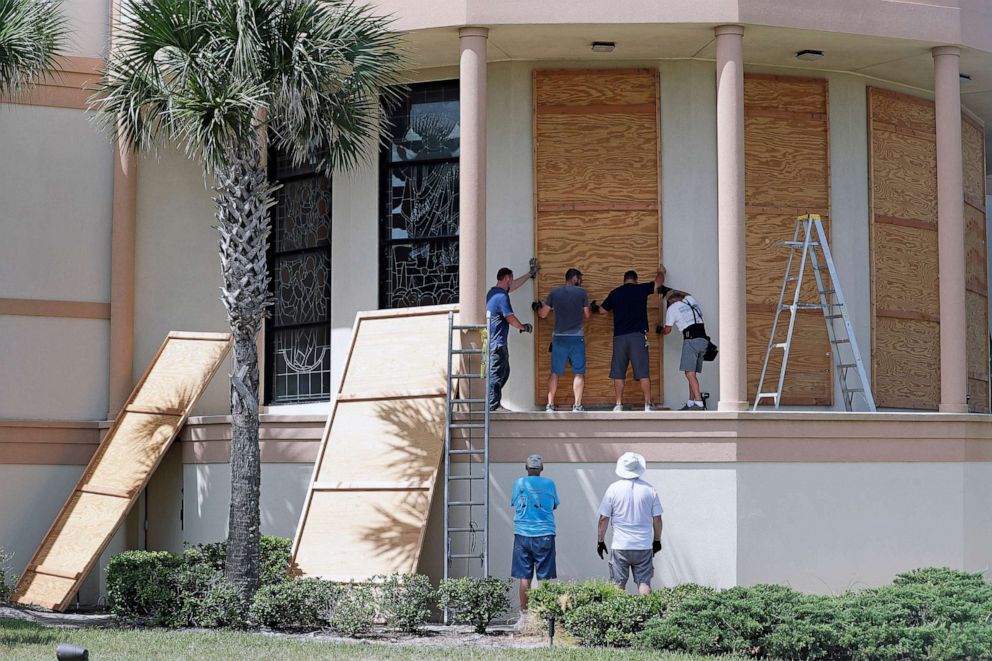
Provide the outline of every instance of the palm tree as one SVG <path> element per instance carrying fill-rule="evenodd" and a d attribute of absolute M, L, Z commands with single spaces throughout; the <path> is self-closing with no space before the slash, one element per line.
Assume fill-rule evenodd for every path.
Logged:
<path fill-rule="evenodd" d="M 126 0 L 106 67 L 93 102 L 96 113 L 114 137 L 135 150 L 148 150 L 165 141 L 179 144 L 189 156 L 200 159 L 208 176 L 213 178 L 223 287 L 221 296 L 234 338 L 234 361 L 230 382 L 232 424 L 231 489 L 226 574 L 246 599 L 256 591 L 259 576 L 260 470 L 258 435 L 258 359 L 255 339 L 272 302 L 266 259 L 275 186 L 267 180 L 264 155 L 272 147 L 298 164 L 315 161 L 323 172 L 352 167 L 373 155 L 384 126 L 378 121 L 381 100 L 391 100 L 404 63 L 398 34 L 389 31 L 389 21 L 347 0 Z"/>
<path fill-rule="evenodd" d="M 0 0 L 0 96 L 15 96 L 28 86 L 56 69 L 56 59 L 64 44 L 67 32 L 65 18 L 57 1 L 41 0 Z"/>

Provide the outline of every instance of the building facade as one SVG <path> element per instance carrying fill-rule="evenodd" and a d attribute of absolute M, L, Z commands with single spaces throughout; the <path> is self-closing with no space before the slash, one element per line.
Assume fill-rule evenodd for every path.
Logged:
<path fill-rule="evenodd" d="M 410 43 L 410 84 L 404 103 L 392 110 L 390 137 L 360 169 L 327 177 L 270 158 L 270 176 L 280 183 L 270 256 L 276 304 L 263 336 L 263 528 L 272 534 L 293 535 L 328 408 L 345 362 L 356 312 L 458 302 L 467 318 L 481 318 L 485 293 L 501 265 L 522 273 L 535 255 L 543 271 L 510 298 L 523 321 L 533 321 L 529 303 L 559 283 L 567 266 L 582 268 L 591 297 L 601 300 L 630 267 L 647 276 L 663 260 L 670 284 L 695 294 L 722 353 L 700 378 L 715 411 L 694 417 L 672 412 L 544 416 L 542 412 L 550 325 L 542 321 L 534 335 L 511 334 L 512 375 L 503 400 L 513 412 L 494 416 L 493 568 L 508 574 L 510 514 L 500 507 L 525 455 L 542 451 L 563 495 L 560 525 L 563 576 L 604 574 L 591 543 L 595 511 L 615 457 L 630 446 L 646 455 L 668 513 L 660 582 L 696 581 L 719 586 L 775 581 L 817 592 L 888 581 L 896 571 L 933 564 L 988 571 L 992 528 L 983 516 L 990 504 L 989 354 L 986 153 L 992 116 L 992 11 L 983 0 L 941 0 L 924 5 L 881 0 L 649 2 L 379 1 Z M 100 68 L 109 40 L 109 7 L 88 0 L 66 2 L 76 37 L 64 74 L 0 109 L 0 329 L 0 498 L 14 504 L 0 522 L 0 545 L 26 563 L 129 390 L 170 330 L 224 331 L 211 193 L 200 166 L 167 145 L 148 156 L 119 155 L 86 117 L 86 84 Z M 822 321 L 802 314 L 785 393 L 786 412 L 748 414 L 785 265 L 778 242 L 790 237 L 798 213 L 821 213 L 881 413 L 845 415 Z M 110 548 L 168 548 L 224 538 L 228 497 L 226 380 L 217 377 Z M 649 335 L 657 400 L 677 409 L 685 397 L 677 339 Z M 588 325 L 590 404 L 608 403 L 609 321 L 595 317 Z M 441 561 L 435 509 L 423 569 L 437 575 Z M 940 525 L 919 542 L 921 515 Z M 98 599 L 98 576 L 80 598 Z"/>

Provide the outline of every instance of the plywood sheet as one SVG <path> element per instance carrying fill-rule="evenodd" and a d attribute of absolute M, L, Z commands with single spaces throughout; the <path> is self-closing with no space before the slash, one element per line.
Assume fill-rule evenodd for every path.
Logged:
<path fill-rule="evenodd" d="M 12 601 L 58 610 L 65 608 L 118 528 L 181 428 L 192 408 L 231 348 L 230 334 L 195 334 L 174 332 L 169 335 L 90 461 L 77 485 L 29 563 L 15 590 Z"/>
<path fill-rule="evenodd" d="M 874 125 L 884 125 L 905 131 L 917 132 L 923 135 L 935 136 L 935 118 L 933 102 L 926 99 L 872 87 L 869 91 L 869 97 L 871 120 Z"/>
<path fill-rule="evenodd" d="M 969 377 L 988 381 L 989 375 L 989 336 L 987 328 L 987 297 L 967 290 L 966 295 L 966 316 L 967 332 L 966 336 L 967 356 L 967 366 Z"/>
<path fill-rule="evenodd" d="M 820 213 L 828 236 L 830 232 L 829 211 L 830 184 L 826 80 L 749 74 L 745 76 L 745 182 L 746 206 L 748 387 L 749 397 L 755 396 L 771 328 L 772 310 L 780 295 L 789 253 L 780 243 L 793 238 L 797 215 L 808 212 Z M 802 314 L 798 321 L 783 391 L 783 405 L 830 405 L 833 400 L 833 380 L 825 325 L 822 314 Z M 801 301 L 818 301 L 813 272 L 806 268 Z M 780 357 L 773 354 L 772 381 L 766 378 L 765 391 L 774 390 Z M 780 330 L 780 339 L 784 340 L 785 327 Z"/>
<path fill-rule="evenodd" d="M 885 317 L 876 317 L 875 332 L 874 393 L 878 406 L 885 407 L 933 410 L 937 409 L 940 397 L 939 325 L 935 322 Z"/>
<path fill-rule="evenodd" d="M 967 203 L 964 208 L 966 225 L 965 245 L 966 251 L 966 286 L 969 290 L 987 293 L 988 273 L 988 257 L 986 241 L 985 213 Z"/>
<path fill-rule="evenodd" d="M 935 267 L 937 263 L 937 232 L 926 229 L 889 224 L 876 221 L 873 247 L 876 269 L 874 281 L 875 291 L 875 307 L 881 314 L 886 311 L 917 312 L 933 318 L 939 317 L 938 275 Z"/>
<path fill-rule="evenodd" d="M 366 580 L 377 574 L 415 573 L 444 444 L 447 371 L 448 313 L 455 310 L 450 305 L 382 313 L 358 313 L 341 389 L 326 427 L 292 550 L 293 570 L 300 574 L 344 581 Z"/>
<path fill-rule="evenodd" d="M 965 120 L 962 125 L 963 171 L 965 196 L 970 203 L 984 210 L 985 182 L 985 170 L 984 137 L 982 128 L 971 121 Z"/>
<path fill-rule="evenodd" d="M 832 403 L 832 369 L 830 351 L 823 314 L 818 313 L 800 313 L 798 316 L 783 388 L 782 405 L 827 406 Z M 748 393 L 753 403 L 756 392 L 773 320 L 773 313 L 769 311 L 758 311 L 751 309 L 747 314 Z M 777 385 L 782 353 L 777 350 L 772 353 L 764 388 L 766 392 L 773 392 Z M 783 313 L 777 333 L 777 339 L 784 342 L 789 316 Z"/>
<path fill-rule="evenodd" d="M 660 218 L 658 92 L 656 73 L 646 70 L 608 70 L 587 71 L 537 71 L 534 75 L 535 250 L 542 267 L 536 284 L 539 297 L 545 297 L 552 288 L 562 284 L 565 270 L 573 266 L 582 270 L 590 298 L 601 302 L 611 289 L 621 284 L 624 271 L 636 269 L 644 282 L 653 279 L 660 257 Z M 613 386 L 608 377 L 612 345 L 612 317 L 594 315 L 586 327 L 587 369 L 584 403 L 591 405 L 613 403 Z M 543 407 L 550 364 L 549 346 L 554 318 L 535 322 L 535 403 Z M 655 400 L 660 402 L 660 353 L 652 335 L 652 390 Z M 568 406 L 573 402 L 568 374 L 559 384 L 558 404 Z M 661 321 L 657 296 L 649 304 L 651 327 Z"/>
<path fill-rule="evenodd" d="M 936 225 L 937 217 L 936 146 L 933 140 L 903 134 L 877 128 L 872 131 L 872 179 L 873 211 L 876 215 L 919 220 Z"/>
<path fill-rule="evenodd" d="M 988 380 L 973 379 L 968 379 L 969 411 L 973 413 L 990 413 L 989 391 L 990 393 Z"/>

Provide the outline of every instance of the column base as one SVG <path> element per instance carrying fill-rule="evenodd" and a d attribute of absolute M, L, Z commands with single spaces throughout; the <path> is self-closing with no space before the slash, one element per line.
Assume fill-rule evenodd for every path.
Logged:
<path fill-rule="evenodd" d="M 967 404 L 949 404 L 941 403 L 939 406 L 939 412 L 944 413 L 954 413 L 958 414 L 963 413 L 969 413 L 968 406 Z"/>
<path fill-rule="evenodd" d="M 747 401 L 731 401 L 719 400 L 717 410 L 720 411 L 746 411 L 751 407 Z"/>

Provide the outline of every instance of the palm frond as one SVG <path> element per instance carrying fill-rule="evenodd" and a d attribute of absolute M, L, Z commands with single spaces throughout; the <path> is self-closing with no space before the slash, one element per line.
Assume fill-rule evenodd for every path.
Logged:
<path fill-rule="evenodd" d="M 25 87 L 35 82 L 56 69 L 58 54 L 64 46 L 67 35 L 67 24 L 59 0 L 0 0 L 0 95 L 15 95 L 23 91 Z"/>

